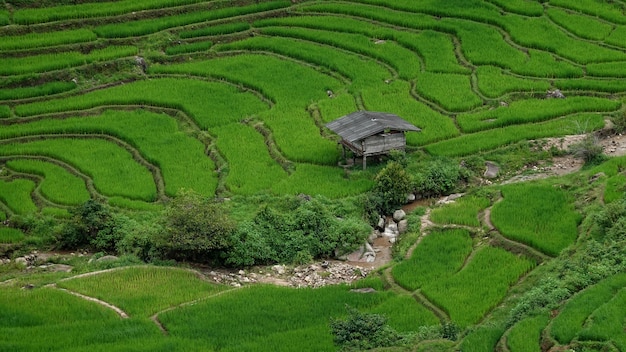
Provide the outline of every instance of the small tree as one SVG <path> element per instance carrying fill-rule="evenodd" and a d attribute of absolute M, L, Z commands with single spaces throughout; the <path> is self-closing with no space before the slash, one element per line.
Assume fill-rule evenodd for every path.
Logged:
<path fill-rule="evenodd" d="M 370 199 L 377 199 L 381 204 L 378 205 L 380 211 L 386 214 L 390 213 L 395 210 L 395 208 L 404 204 L 408 193 L 413 189 L 413 182 L 411 177 L 402 166 L 399 162 L 392 161 L 375 176 L 375 185 L 373 190 L 374 194 Z"/>
<path fill-rule="evenodd" d="M 225 210 L 217 203 L 192 191 L 182 191 L 167 207 L 162 218 L 163 228 L 157 237 L 156 246 L 167 259 L 185 260 L 208 263 L 216 260 L 221 252 L 229 247 L 231 235 L 236 229 L 234 222 L 230 220 Z"/>
<path fill-rule="evenodd" d="M 388 326 L 386 317 L 378 314 L 363 313 L 352 307 L 347 307 L 349 315 L 345 320 L 336 319 L 331 321 L 330 325 L 334 338 L 334 343 L 346 350 L 362 350 L 383 347 L 387 347 L 396 345 L 402 340 L 402 336 Z"/>

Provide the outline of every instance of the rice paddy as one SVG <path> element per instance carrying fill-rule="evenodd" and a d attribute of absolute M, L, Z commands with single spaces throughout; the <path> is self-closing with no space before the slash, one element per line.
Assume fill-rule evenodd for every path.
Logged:
<path fill-rule="evenodd" d="M 0 12 L 0 223 L 0 257 L 17 256 L 23 244 L 41 240 L 13 227 L 37 217 L 68 218 L 70 209 L 90 199 L 100 199 L 132 217 L 158 213 L 182 190 L 192 190 L 210 198 L 237 199 L 306 195 L 353 200 L 372 189 L 380 163 L 373 157 L 371 168 L 337 167 L 345 161 L 337 138 L 323 125 L 358 109 L 396 113 L 422 130 L 406 134 L 409 157 L 462 157 L 498 152 L 511 145 L 529 140 L 598 131 L 623 112 L 626 93 L 626 22 L 624 1 L 430 0 L 252 1 L 197 0 L 40 2 L 9 0 Z M 567 253 L 580 238 L 581 215 L 568 188 L 540 183 L 497 187 L 503 198 L 498 202 L 470 194 L 430 213 L 434 228 L 406 238 L 418 241 L 409 258 L 390 263 L 388 282 L 377 284 L 375 294 L 353 293 L 348 286 L 298 290 L 260 285 L 238 289 L 209 283 L 189 270 L 154 267 L 136 267 L 65 280 L 50 278 L 57 286 L 27 290 L 0 281 L 0 336 L 0 351 L 125 351 L 130 350 L 335 351 L 328 320 L 346 315 L 345 305 L 388 316 L 390 327 L 407 334 L 448 320 L 463 332 L 452 348 L 465 351 L 538 351 L 545 335 L 573 348 L 600 345 L 626 351 L 623 329 L 625 298 L 620 276 L 588 288 L 560 306 L 556 316 L 534 315 L 509 326 L 490 325 L 511 293 L 539 263 L 494 240 L 479 215 L 489 207 L 494 228 L 517 248 L 541 252 L 548 261 Z M 605 173 L 601 190 L 591 198 L 608 203 L 621 199 L 624 191 L 623 159 L 614 159 L 588 172 Z M 73 295 L 68 290 L 116 305 L 131 317 L 123 320 L 112 310 Z M 547 90 L 561 89 L 566 99 L 546 99 Z M 151 317 L 161 322 L 164 333 Z"/>

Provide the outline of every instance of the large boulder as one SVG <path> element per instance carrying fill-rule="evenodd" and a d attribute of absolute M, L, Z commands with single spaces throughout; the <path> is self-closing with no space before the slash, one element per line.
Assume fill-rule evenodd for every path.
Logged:
<path fill-rule="evenodd" d="M 397 210 L 396 210 L 393 215 L 393 218 L 395 222 L 398 222 L 404 219 L 406 215 L 405 211 L 401 209 Z"/>

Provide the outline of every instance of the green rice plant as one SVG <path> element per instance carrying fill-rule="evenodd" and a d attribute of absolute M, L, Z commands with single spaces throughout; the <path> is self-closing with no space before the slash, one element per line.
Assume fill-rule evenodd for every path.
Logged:
<path fill-rule="evenodd" d="M 357 55 L 343 52 L 327 47 L 286 38 L 274 37 L 270 38 L 266 37 L 255 37 L 244 40 L 226 44 L 215 45 L 214 50 L 219 51 L 246 50 L 255 51 L 267 51 L 275 53 L 314 64 L 349 78 L 352 80 L 351 90 L 355 91 L 381 82 L 389 78 L 390 74 L 384 67 L 370 60 L 365 61 Z M 354 65 L 354 62 L 359 62 L 359 65 Z"/>
<path fill-rule="evenodd" d="M 586 132 L 592 131 L 600 129 L 604 126 L 604 119 L 602 115 L 598 114 L 578 114 L 549 121 L 548 122 L 509 126 L 460 136 L 425 146 L 426 150 L 433 155 L 448 156 L 464 156 L 491 150 L 525 140 L 537 139 L 549 137 L 558 137 L 570 134 L 580 133 L 580 126 L 587 126 Z"/>
<path fill-rule="evenodd" d="M 236 194 L 251 194 L 271 188 L 273 184 L 278 183 L 288 176 L 287 172 L 271 157 L 265 144 L 263 136 L 252 127 L 241 124 L 230 124 L 212 130 L 216 137 L 216 144 L 228 163 L 228 172 L 226 180 L 226 186 L 228 190 Z"/>
<path fill-rule="evenodd" d="M 0 89 L 0 100 L 11 100 L 24 99 L 33 97 L 46 96 L 66 92 L 74 89 L 78 86 L 72 82 L 60 82 L 51 82 L 36 86 L 30 87 L 26 87 L 10 88 Z"/>
<path fill-rule="evenodd" d="M 93 50 L 88 54 L 83 54 L 79 52 L 65 52 L 14 58 L 5 58 L 0 61 L 0 75 L 13 75 L 29 73 L 36 73 L 68 68 L 96 62 L 105 61 L 135 55 L 138 49 L 133 46 L 109 46 L 102 49 L 97 49 Z"/>
<path fill-rule="evenodd" d="M 78 96 L 20 105 L 16 107 L 16 114 L 20 116 L 29 116 L 48 113 L 77 110 L 83 110 L 105 105 L 150 105 L 182 110 L 188 114 L 204 129 L 240 120 L 249 115 L 267 109 L 267 105 L 262 102 L 254 95 L 227 84 L 190 79 L 161 78 L 129 83 L 91 92 Z"/>
<path fill-rule="evenodd" d="M 349 114 L 353 112 L 357 109 L 355 99 L 355 97 L 345 92 L 340 93 L 335 93 L 332 99 L 321 100 L 316 103 L 316 107 L 318 107 L 321 114 L 321 118 L 324 123 L 327 123 L 334 120 L 338 118 Z"/>
<path fill-rule="evenodd" d="M 623 286 L 622 289 L 610 300 L 596 310 L 590 317 L 585 327 L 579 334 L 580 340 L 597 341 L 612 341 L 619 351 L 626 349 L 626 333 L 624 330 L 624 322 L 626 318 L 626 290 Z"/>
<path fill-rule="evenodd" d="M 457 117 L 457 122 L 463 132 L 473 132 L 505 126 L 511 125 L 545 121 L 569 114 L 585 112 L 609 112 L 618 110 L 621 105 L 619 102 L 602 98 L 588 97 L 581 96 L 579 97 L 572 97 L 565 99 L 537 99 L 521 100 L 513 102 L 508 106 L 501 106 L 495 109 L 467 114 L 462 114 Z"/>
<path fill-rule="evenodd" d="M 422 96 L 437 103 L 447 110 L 452 111 L 460 111 L 469 110 L 482 105 L 482 101 L 472 90 L 471 84 L 469 76 L 464 75 L 440 73 L 423 72 L 419 76 L 416 83 L 416 91 Z"/>
<path fill-rule="evenodd" d="M 602 63 L 592 64 L 587 65 L 587 71 L 588 75 L 592 76 L 605 77 L 610 77 L 621 78 L 626 77 L 626 62 L 610 62 L 606 63 Z"/>
<path fill-rule="evenodd" d="M 0 10 L 0 25 L 2 25 L 2 26 L 10 24 L 10 21 L 9 12 L 5 10 Z"/>
<path fill-rule="evenodd" d="M 584 73 L 582 68 L 559 58 L 558 60 L 553 54 L 543 51 L 531 49 L 528 49 L 529 58 L 522 63 L 511 68 L 511 72 L 531 77 L 550 78 L 569 78 L 582 77 Z"/>
<path fill-rule="evenodd" d="M 4 211 L 0 210 L 0 221 L 5 221 L 7 219 L 7 215 Z"/>
<path fill-rule="evenodd" d="M 222 35 L 231 34 L 248 30 L 251 28 L 249 23 L 245 22 L 234 22 L 225 24 L 210 26 L 205 27 L 191 30 L 182 31 L 177 34 L 184 39 L 208 36 Z"/>
<path fill-rule="evenodd" d="M 7 161 L 6 166 L 15 171 L 42 176 L 43 178 L 40 184 L 39 189 L 42 195 L 47 199 L 54 203 L 65 205 L 79 205 L 91 198 L 83 180 L 62 167 L 45 161 L 32 159 L 17 159 Z"/>
<path fill-rule="evenodd" d="M 284 37 L 290 37 L 315 42 L 350 51 L 373 58 L 389 65 L 398 71 L 399 77 L 403 79 L 410 79 L 415 78 L 420 71 L 419 62 L 415 54 L 401 46 L 392 42 L 380 41 L 373 41 L 372 39 L 359 34 L 345 33 L 333 31 L 326 31 L 308 28 L 278 27 L 265 27 L 261 29 L 261 34 Z"/>
<path fill-rule="evenodd" d="M 68 163 L 92 178 L 96 189 L 102 194 L 110 196 L 120 196 L 148 201 L 156 200 L 156 187 L 151 173 L 145 168 L 136 162 L 128 151 L 109 141 L 97 138 L 79 139 L 62 138 L 42 140 L 20 143 L 6 143 L 0 145 L 0 155 L 8 156 L 17 155 L 30 155 L 47 156 Z"/>
<path fill-rule="evenodd" d="M 421 291 L 434 303 L 448 312 L 452 321 L 463 328 L 476 323 L 490 310 L 497 306 L 506 295 L 510 287 L 523 275 L 531 270 L 536 265 L 533 261 L 523 257 L 519 257 L 501 248 L 489 247 L 483 247 L 478 249 L 462 269 L 451 276 L 435 279 L 424 286 Z"/>
<path fill-rule="evenodd" d="M 626 284 L 626 274 L 620 274 L 601 281 L 593 286 L 589 287 L 572 297 L 562 308 L 559 313 L 553 320 L 550 327 L 550 333 L 560 344 L 568 344 L 581 333 L 586 322 L 595 311 L 615 297 L 618 292 L 622 291 Z"/>
<path fill-rule="evenodd" d="M 48 206 L 44 206 L 41 210 L 41 214 L 46 215 L 48 215 L 58 219 L 68 219 L 72 216 L 71 215 L 68 210 L 68 209 Z"/>
<path fill-rule="evenodd" d="M 38 209 L 31 197 L 36 185 L 31 180 L 23 179 L 18 179 L 10 181 L 7 181 L 0 179 L 0 201 L 6 205 L 13 213 L 20 215 L 24 215 L 36 212 Z"/>
<path fill-rule="evenodd" d="M 17 229 L 6 227 L 0 227 L 0 244 L 7 244 L 18 243 L 22 241 L 25 237 L 23 232 Z"/>
<path fill-rule="evenodd" d="M 207 344 L 209 350 L 220 348 L 241 351 L 263 351 L 267 350 L 286 351 L 320 351 L 335 350 L 328 325 L 330 320 L 346 317 L 346 304 L 359 310 L 370 311 L 396 296 L 390 292 L 377 292 L 366 295 L 349 291 L 349 287 L 341 285 L 323 287 L 318 289 L 303 288 L 298 290 L 270 285 L 257 285 L 229 292 L 191 306 L 187 306 L 160 314 L 159 318 L 172 337 L 197 340 Z M 395 328 L 395 311 L 388 315 L 391 327 Z M 421 322 L 416 321 L 414 325 L 419 326 Z M 407 314 L 405 310 L 398 314 Z"/>
<path fill-rule="evenodd" d="M 214 194 L 217 184 L 217 177 L 214 172 L 215 166 L 212 160 L 206 155 L 205 145 L 194 138 L 183 133 L 175 120 L 164 114 L 158 114 L 141 110 L 129 111 L 113 111 L 109 110 L 100 115 L 82 118 L 50 119 L 42 119 L 26 124 L 15 124 L 5 126 L 0 133 L 0 138 L 8 138 L 31 135 L 72 133 L 79 134 L 99 134 L 104 133 L 121 139 L 138 149 L 145 158 L 159 168 L 164 179 L 166 195 L 175 196 L 180 189 L 184 188 L 193 190 L 207 196 Z"/>
<path fill-rule="evenodd" d="M 604 189 L 603 200 L 607 204 L 620 199 L 623 198 L 624 193 L 626 190 L 626 176 L 622 174 L 618 174 L 608 178 Z"/>
<path fill-rule="evenodd" d="M 166 55 L 175 55 L 195 52 L 208 50 L 213 44 L 212 42 L 208 41 L 203 41 L 201 42 L 197 42 L 172 46 L 166 48 Z"/>
<path fill-rule="evenodd" d="M 551 88 L 551 84 L 546 80 L 537 80 L 518 77 L 506 74 L 502 69 L 492 66 L 479 66 L 476 70 L 477 82 L 478 88 L 486 97 L 495 98 L 502 96 L 507 93 L 514 92 L 544 92 Z"/>
<path fill-rule="evenodd" d="M 424 59 L 424 69 L 429 72 L 458 73 L 460 74 L 469 73 L 469 69 L 460 64 L 455 54 L 454 45 L 450 36 L 444 33 L 428 30 L 424 30 L 417 34 L 399 33 L 396 36 L 396 41 L 401 44 L 417 52 Z"/>
<path fill-rule="evenodd" d="M 406 134 L 407 145 L 419 146 L 453 137 L 458 136 L 459 132 L 453 120 L 449 117 L 444 115 L 439 112 L 432 109 L 427 105 L 417 100 L 409 93 L 411 88 L 408 82 L 401 81 L 394 81 L 389 84 L 379 87 L 364 90 L 361 95 L 364 103 L 369 111 L 385 111 L 394 113 L 411 123 L 420 128 L 420 132 L 412 132 Z"/>
<path fill-rule="evenodd" d="M 505 0 L 486 0 L 502 8 L 506 11 L 528 16 L 541 16 L 543 13 L 543 8 L 540 3 L 532 1 L 524 0 L 515 0 L 511 1 Z"/>
<path fill-rule="evenodd" d="M 94 31 L 98 36 L 106 38 L 122 38 L 147 35 L 171 28 L 183 26 L 202 22 L 211 21 L 250 14 L 280 9 L 291 5 L 290 1 L 271 1 L 253 5 L 243 6 L 236 6 L 210 10 L 170 16 L 153 19 L 139 20 L 120 24 L 118 23 L 102 25 L 94 28 Z"/>
<path fill-rule="evenodd" d="M 613 30 L 613 26 L 606 23 L 585 15 L 576 14 L 556 8 L 547 8 L 546 13 L 550 19 L 570 32 L 582 38 L 600 41 L 605 39 Z"/>
<path fill-rule="evenodd" d="M 8 36 L 4 36 L 0 37 L 0 50 L 16 50 L 40 48 L 45 47 L 69 44 L 82 43 L 94 41 L 97 39 L 96 34 L 87 29 L 78 29 L 74 30 L 70 30 L 41 33 L 31 33 L 22 35 Z"/>
<path fill-rule="evenodd" d="M 374 184 L 370 175 L 359 173 L 353 173 L 348 176 L 344 170 L 335 166 L 326 166 L 301 163 L 295 164 L 295 171 L 287 178 L 271 186 L 271 192 L 278 194 L 301 194 L 320 195 L 334 199 L 343 198 L 363 194 L 372 188 Z"/>
<path fill-rule="evenodd" d="M 462 350 L 468 352 L 483 352 L 496 350 L 496 345 L 505 331 L 503 327 L 493 326 L 489 324 L 485 324 L 469 332 L 460 344 Z"/>
<path fill-rule="evenodd" d="M 606 39 L 606 43 L 614 45 L 621 47 L 626 47 L 626 26 L 624 25 L 619 25 L 621 26 L 616 26 L 616 27 Z"/>
<path fill-rule="evenodd" d="M 479 227 L 480 223 L 478 216 L 480 211 L 486 209 L 490 204 L 490 200 L 483 197 L 473 196 L 469 195 L 458 199 L 455 202 L 447 204 L 442 207 L 433 209 L 431 213 L 431 220 L 436 223 L 443 224 L 455 224 L 469 226 Z"/>
<path fill-rule="evenodd" d="M 4 105 L 0 105 L 0 118 L 7 118 L 11 116 L 11 110 L 9 107 L 9 106 Z"/>
<path fill-rule="evenodd" d="M 466 259 L 472 251 L 472 240 L 469 234 L 466 230 L 458 229 L 452 230 L 442 230 L 434 231 L 424 237 L 414 251 L 410 259 L 402 262 L 392 268 L 392 272 L 394 279 L 398 284 L 407 289 L 413 291 L 426 286 L 432 282 L 453 276 L 456 272 L 462 268 Z"/>
<path fill-rule="evenodd" d="M 129 0 L 124 0 L 120 1 L 116 1 L 113 7 L 110 2 L 102 2 L 84 3 L 51 7 L 33 8 L 25 8 L 14 11 L 14 20 L 16 24 L 27 25 L 55 21 L 59 21 L 73 19 L 81 19 L 97 17 L 113 16 L 131 12 L 191 4 L 200 2 L 203 0 L 158 0 L 154 1 L 148 0 L 137 1 Z"/>
<path fill-rule="evenodd" d="M 597 62 L 616 61 L 626 59 L 626 53 L 618 50 L 602 47 L 596 44 L 578 40 L 571 38 L 561 31 L 548 20 L 544 18 L 532 18 L 513 15 L 510 15 L 504 24 L 506 29 L 510 34 L 513 40 L 521 45 L 531 48 L 550 51 L 581 64 Z"/>
<path fill-rule="evenodd" d="M 591 79 L 581 78 L 583 79 L 560 80 L 553 83 L 558 88 L 564 90 L 569 90 L 592 91 L 612 93 L 618 93 L 626 90 L 626 82 L 622 79 L 608 80 L 610 79 Z"/>
<path fill-rule="evenodd" d="M 506 340 L 507 342 L 507 346 L 511 352 L 541 352 L 541 344 L 542 332 L 550 320 L 549 314 L 545 313 L 543 314 L 526 318 L 520 321 L 513 326 L 509 332 Z"/>
<path fill-rule="evenodd" d="M 626 24 L 626 20 L 623 15 L 623 9 L 619 2 L 611 2 L 595 0 L 583 0 L 572 2 L 565 0 L 551 0 L 549 5 L 557 6 L 577 11 L 612 22 L 620 24 Z"/>
<path fill-rule="evenodd" d="M 276 103 L 271 110 L 259 114 L 258 118 L 263 121 L 272 134 L 274 140 L 283 155 L 291 161 L 330 165 L 337 162 L 339 153 L 334 142 L 320 136 L 320 128 L 316 126 L 306 109 L 312 102 L 323 99 L 329 99 L 326 90 L 338 91 L 340 86 L 338 81 L 311 68 L 288 60 L 281 60 L 272 56 L 248 54 L 244 55 L 230 56 L 208 61 L 166 66 L 157 66 L 155 72 L 172 73 L 183 73 L 204 76 L 221 77 L 245 86 L 252 86 Z M 357 70 L 366 70 L 368 66 L 364 65 Z M 307 81 L 306 85 L 302 85 L 302 80 Z"/>
<path fill-rule="evenodd" d="M 184 303 L 207 298 L 228 288 L 227 286 L 213 284 L 202 280 L 195 271 L 174 268 L 146 266 L 147 267 L 133 267 L 116 270 L 80 278 L 61 281 L 57 283 L 57 286 L 106 301 L 120 308 L 131 316 L 137 316 L 148 317 L 162 310 Z"/>
<path fill-rule="evenodd" d="M 504 199 L 493 206 L 491 214 L 491 219 L 494 225 L 506 237 L 527 244 L 551 256 L 557 256 L 566 247 L 573 243 L 577 237 L 577 227 L 582 217 L 573 208 L 570 200 L 565 192 L 550 185 L 532 184 L 521 184 L 519 185 L 507 185 L 501 189 Z"/>
<path fill-rule="evenodd" d="M 416 331 L 421 326 L 425 326 L 438 325 L 440 322 L 433 312 L 429 310 L 424 306 L 416 301 L 415 298 L 409 295 L 395 295 L 371 310 L 372 313 L 381 314 L 389 317 L 388 323 L 394 327 L 397 331 L 404 332 L 409 332 Z"/>

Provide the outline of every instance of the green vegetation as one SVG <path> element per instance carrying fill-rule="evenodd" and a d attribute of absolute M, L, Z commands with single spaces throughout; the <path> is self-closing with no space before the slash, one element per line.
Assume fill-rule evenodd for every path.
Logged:
<path fill-rule="evenodd" d="M 455 0 L 239 1 L 163 0 L 8 0 L 0 13 L 0 332 L 0 350 L 13 351 L 347 351 L 375 347 L 387 351 L 538 351 L 542 349 L 588 351 L 624 351 L 625 304 L 626 160 L 618 146 L 602 139 L 626 130 L 626 25 L 624 0 Z M 382 249 L 367 276 L 350 285 L 298 289 L 257 284 L 263 281 L 291 282 L 291 276 L 318 280 L 313 273 L 292 272 L 292 266 L 333 269 L 336 259 L 363 247 L 368 236 L 376 248 L 387 238 L 372 239 L 382 220 L 401 207 L 407 212 L 408 229 L 397 237 L 389 256 Z M 406 134 L 406 149 L 385 155 L 368 155 L 364 171 L 359 156 L 337 144 L 341 139 L 324 125 L 357 109 L 395 113 L 422 130 Z M 584 159 L 582 171 L 530 183 L 505 181 L 538 177 L 559 168 L 561 156 Z M 496 179 L 483 176 L 486 160 L 500 166 Z M 439 206 L 437 196 L 464 193 L 453 203 Z M 564 149 L 566 134 L 584 134 L 583 140 Z M 560 89 L 566 99 L 548 99 L 546 91 Z M 364 276 L 363 268 L 344 273 L 350 280 Z M 335 273 L 319 269 L 319 277 L 335 280 Z M 227 270 L 229 286 L 216 284 Z"/>
<path fill-rule="evenodd" d="M 501 189 L 504 200 L 495 204 L 492 210 L 492 220 L 494 225 L 507 237 L 527 244 L 549 255 L 556 256 L 566 247 L 574 242 L 577 237 L 577 227 L 580 221 L 580 216 L 571 207 L 571 200 L 568 199 L 567 194 L 551 185 L 527 184 L 529 185 L 509 185 Z"/>

